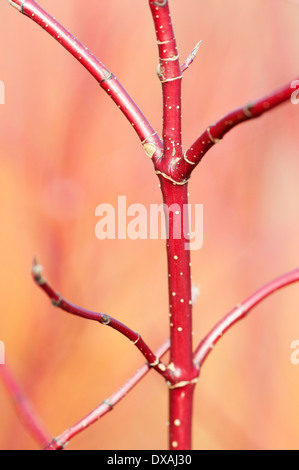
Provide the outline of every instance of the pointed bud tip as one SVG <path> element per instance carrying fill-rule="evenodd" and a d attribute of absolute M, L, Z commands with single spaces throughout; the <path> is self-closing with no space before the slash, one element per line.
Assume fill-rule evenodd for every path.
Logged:
<path fill-rule="evenodd" d="M 34 257 L 32 266 L 31 271 L 34 278 L 37 282 L 39 282 L 43 281 L 42 272 L 43 274 L 43 268 L 38 262 L 36 257 Z"/>
<path fill-rule="evenodd" d="M 25 3 L 25 0 L 9 0 L 9 3 L 15 8 L 19 11 L 22 12 L 23 8 L 23 4 Z"/>

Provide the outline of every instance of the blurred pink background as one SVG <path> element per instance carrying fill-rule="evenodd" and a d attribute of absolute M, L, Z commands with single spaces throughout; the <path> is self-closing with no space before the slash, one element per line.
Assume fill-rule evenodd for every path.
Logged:
<path fill-rule="evenodd" d="M 77 421 L 118 388 L 144 361 L 140 354 L 116 332 L 57 310 L 33 283 L 30 272 L 33 256 L 37 254 L 51 284 L 69 300 L 86 308 L 105 312 L 134 327 L 155 350 L 169 334 L 165 241 L 97 240 L 95 209 L 101 203 L 117 204 L 117 196 L 126 195 L 128 203 L 161 203 L 157 179 L 151 163 L 126 119 L 93 79 L 61 46 L 31 21 L 2 0 L 0 7 L 0 79 L 5 85 L 5 104 L 0 106 L 0 263 L 0 338 L 5 344 L 6 359 L 53 437 Z M 298 266 L 299 214 L 299 105 L 285 104 L 263 117 L 237 127 L 209 152 L 194 173 L 189 187 L 191 202 L 204 204 L 204 243 L 202 249 L 192 253 L 192 278 L 201 288 L 194 310 L 194 346 L 226 312 L 266 282 Z M 299 285 L 294 285 L 276 293 L 222 339 L 204 365 L 195 395 L 193 449 L 299 449 L 299 367 L 290 363 L 291 342 L 299 338 Z M 184 148 L 191 144 L 207 126 L 232 109 L 260 97 L 298 76 L 299 36 L 298 32 L 299 4 L 285 0 L 209 0 L 170 1 L 180 54 L 183 61 L 199 40 L 203 41 L 196 60 L 183 77 L 183 114 Z M 159 133 L 161 129 L 161 89 L 156 75 L 157 53 L 153 26 L 147 1 L 44 0 L 39 3 L 76 35 L 120 80 Z M 167 449 L 167 390 L 162 379 L 152 372 L 108 415 L 71 441 L 69 449 Z M 0 382 L 0 449 L 36 449 L 40 448 L 21 423 L 8 394 Z"/>

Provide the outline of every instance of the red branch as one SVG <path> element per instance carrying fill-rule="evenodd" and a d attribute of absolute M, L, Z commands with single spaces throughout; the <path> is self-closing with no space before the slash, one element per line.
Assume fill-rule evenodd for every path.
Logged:
<path fill-rule="evenodd" d="M 38 443 L 43 447 L 48 443 L 51 438 L 49 433 L 46 429 L 40 418 L 37 414 L 31 402 L 24 391 L 20 386 L 7 363 L 0 365 L 0 376 L 8 391 L 14 403 L 21 420 Z"/>
<path fill-rule="evenodd" d="M 186 152 L 184 157 L 186 162 L 190 164 L 187 174 L 189 176 L 193 170 L 210 148 L 221 140 L 232 128 L 241 123 L 258 117 L 285 102 L 289 101 L 295 90 L 293 85 L 295 80 L 290 83 L 257 101 L 250 103 L 231 112 L 223 117 L 218 121 L 207 128 Z"/>
<path fill-rule="evenodd" d="M 82 64 L 90 73 L 116 104 L 129 121 L 142 143 L 145 151 L 154 161 L 161 156 L 163 150 L 163 146 L 159 137 L 139 108 L 115 76 L 76 38 L 68 31 L 55 19 L 38 5 L 34 0 L 14 0 L 9 2 L 22 13 L 27 16 L 41 27 L 56 40 Z"/>
<path fill-rule="evenodd" d="M 296 269 L 273 280 L 258 290 L 241 303 L 239 304 L 232 310 L 221 320 L 220 320 L 210 332 L 203 340 L 196 349 L 194 355 L 194 363 L 200 368 L 213 348 L 226 331 L 242 319 L 258 304 L 276 291 L 291 284 L 299 281 L 299 268 Z"/>
<path fill-rule="evenodd" d="M 145 363 L 139 370 L 138 369 L 132 377 L 128 379 L 120 389 L 102 402 L 101 404 L 85 417 L 75 424 L 66 430 L 59 436 L 51 441 L 47 446 L 45 450 L 62 450 L 70 440 L 112 410 L 116 404 L 122 400 L 139 382 L 150 370 L 149 364 Z M 166 340 L 156 352 L 156 356 L 160 358 L 169 350 L 169 340 Z"/>
<path fill-rule="evenodd" d="M 166 367 L 164 363 L 159 360 L 154 353 L 145 342 L 140 335 L 122 323 L 112 317 L 102 313 L 93 312 L 77 306 L 69 302 L 52 288 L 42 275 L 43 267 L 34 260 L 32 271 L 33 279 L 48 296 L 54 306 L 63 310 L 64 311 L 86 319 L 93 320 L 110 327 L 116 330 L 132 342 L 142 354 L 148 362 L 149 366 L 155 370 L 167 380 L 172 383 L 173 379 L 171 371 Z"/>

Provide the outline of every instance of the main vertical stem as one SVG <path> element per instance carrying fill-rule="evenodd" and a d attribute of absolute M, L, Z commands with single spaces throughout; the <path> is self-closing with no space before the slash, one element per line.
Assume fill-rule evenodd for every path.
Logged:
<path fill-rule="evenodd" d="M 192 403 L 193 391 L 198 372 L 193 362 L 192 335 L 192 309 L 191 286 L 191 271 L 190 252 L 188 244 L 189 238 L 188 201 L 188 190 L 187 185 L 176 185 L 167 179 L 160 177 L 167 225 L 167 247 L 169 291 L 170 339 L 171 339 L 169 368 L 173 371 L 173 383 L 169 384 L 169 449 L 191 449 L 192 413 Z"/>
<path fill-rule="evenodd" d="M 176 172 L 176 164 L 183 159 L 182 149 L 181 114 L 181 90 L 182 74 L 177 46 L 169 9 L 168 0 L 149 0 L 154 22 L 159 53 L 158 75 L 162 83 L 163 105 L 163 157 L 155 162 L 155 169 L 160 178 L 168 232 L 167 247 L 169 286 L 170 338 L 171 339 L 169 368 L 173 373 L 172 381 L 169 385 L 169 448 L 172 450 L 191 449 L 192 413 L 192 401 L 194 382 L 199 372 L 193 364 L 192 349 L 192 303 L 191 299 L 190 254 L 188 243 L 189 222 L 188 217 L 188 190 L 184 174 Z"/>

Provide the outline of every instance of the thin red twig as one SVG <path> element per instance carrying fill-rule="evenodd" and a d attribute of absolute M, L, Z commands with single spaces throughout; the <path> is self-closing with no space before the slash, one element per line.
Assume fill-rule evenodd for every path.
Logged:
<path fill-rule="evenodd" d="M 149 122 L 133 100 L 112 72 L 107 69 L 87 48 L 53 17 L 43 9 L 33 0 L 14 0 L 9 2 L 22 13 L 28 17 L 40 26 L 57 41 L 85 67 L 116 104 L 129 121 L 142 143 L 145 151 L 149 157 L 155 159 L 161 157 L 163 150 L 163 145 L 157 133 L 152 127 Z"/>
<path fill-rule="evenodd" d="M 286 102 L 291 99 L 291 97 L 295 90 L 293 84 L 296 82 L 293 80 L 281 88 L 276 90 L 270 94 L 256 101 L 252 102 L 229 113 L 213 124 L 207 127 L 207 128 L 185 153 L 185 161 L 190 164 L 188 170 L 188 176 L 201 160 L 210 148 L 220 141 L 232 128 L 241 123 L 256 118 L 269 111 L 281 104 Z"/>
<path fill-rule="evenodd" d="M 145 363 L 141 368 L 136 371 L 134 375 L 125 382 L 122 387 L 108 398 L 104 400 L 101 404 L 85 417 L 66 430 L 59 436 L 53 439 L 44 450 L 62 450 L 70 440 L 83 431 L 113 409 L 115 405 L 121 401 L 140 381 L 150 370 L 148 363 Z M 168 351 L 170 343 L 168 338 L 155 353 L 157 357 L 161 357 Z"/>
<path fill-rule="evenodd" d="M 61 309 L 66 312 L 70 313 L 83 318 L 99 322 L 100 324 L 108 326 L 116 330 L 132 342 L 142 354 L 148 362 L 149 366 L 155 370 L 169 382 L 173 382 L 173 374 L 159 359 L 141 337 L 140 334 L 134 331 L 116 319 L 106 314 L 94 312 L 75 305 L 65 299 L 51 287 L 42 274 L 43 267 L 34 260 L 32 271 L 33 278 L 37 284 L 48 296 L 54 306 Z"/>
<path fill-rule="evenodd" d="M 36 412 L 33 405 L 11 371 L 11 369 L 6 360 L 5 364 L 0 364 L 0 375 L 2 380 L 6 387 L 19 415 L 25 426 L 30 432 L 39 445 L 43 447 L 48 443 L 51 438 L 50 433 L 46 429 L 38 414 Z"/>
<path fill-rule="evenodd" d="M 194 362 L 199 369 L 207 357 L 221 337 L 223 337 L 224 333 L 230 329 L 231 327 L 242 319 L 258 304 L 276 291 L 291 284 L 299 281 L 299 268 L 296 269 L 281 276 L 271 281 L 251 295 L 246 300 L 239 304 L 226 315 L 223 319 L 219 321 L 206 337 L 201 342 L 196 349 L 194 353 Z"/>

